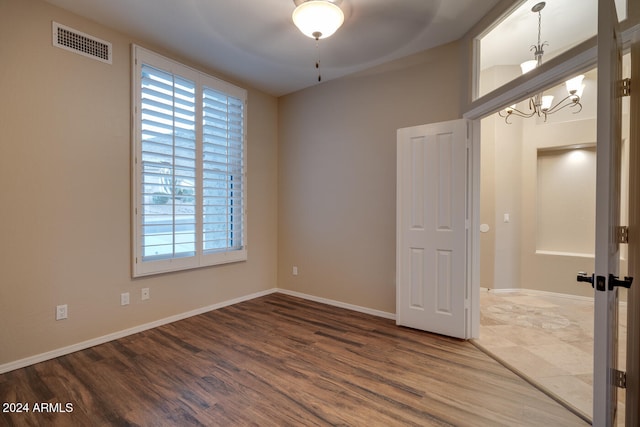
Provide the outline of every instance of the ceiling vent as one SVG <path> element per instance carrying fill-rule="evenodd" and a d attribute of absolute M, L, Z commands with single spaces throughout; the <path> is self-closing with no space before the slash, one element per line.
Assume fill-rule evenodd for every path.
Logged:
<path fill-rule="evenodd" d="M 112 44 L 53 21 L 53 45 L 66 50 L 110 64 L 112 63 Z"/>

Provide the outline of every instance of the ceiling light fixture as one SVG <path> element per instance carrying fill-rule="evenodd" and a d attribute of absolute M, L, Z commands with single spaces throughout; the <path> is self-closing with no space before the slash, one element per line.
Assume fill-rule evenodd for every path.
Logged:
<path fill-rule="evenodd" d="M 304 35 L 317 40 L 327 38 L 336 32 L 344 22 L 344 15 L 339 6 L 339 2 L 330 0 L 294 0 L 296 7 L 292 15 L 293 22 Z"/>
<path fill-rule="evenodd" d="M 320 62 L 318 41 L 331 36 L 341 27 L 344 21 L 344 15 L 339 6 L 342 0 L 293 0 L 296 7 L 292 15 L 292 19 L 294 23 L 303 34 L 316 40 L 316 45 L 317 57 L 315 66 L 318 71 L 318 82 L 322 80 L 320 72 Z"/>
<path fill-rule="evenodd" d="M 553 95 L 544 96 L 540 93 L 529 99 L 529 112 L 525 113 L 517 109 L 515 104 L 499 112 L 499 116 L 505 118 L 505 123 L 510 124 L 509 118 L 514 115 L 525 118 L 530 118 L 534 116 L 543 117 L 546 122 L 547 116 L 567 107 L 579 109 L 573 113 L 578 114 L 582 109 L 580 101 L 584 87 L 583 83 L 584 75 L 580 75 L 565 82 L 568 94 L 565 98 L 555 105 L 553 105 Z M 540 2 L 533 6 L 531 11 L 538 14 L 538 41 L 537 45 L 532 45 L 530 50 L 534 51 L 534 59 L 521 63 L 522 75 L 542 65 L 542 58 L 544 53 L 543 49 L 547 42 L 541 42 L 541 11 L 545 6 L 546 2 Z"/>

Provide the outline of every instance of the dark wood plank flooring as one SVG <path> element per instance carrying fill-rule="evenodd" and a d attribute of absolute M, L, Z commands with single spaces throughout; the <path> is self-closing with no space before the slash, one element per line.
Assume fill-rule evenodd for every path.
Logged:
<path fill-rule="evenodd" d="M 344 425 L 394 426 L 585 426 L 584 422 L 493 360 L 469 343 L 396 326 L 393 321 L 279 294 L 274 294 L 150 330 L 52 360 L 0 375 L 0 402 L 25 402 L 31 405 L 30 413 L 0 413 L 0 425 L 119 426 L 253 425 L 304 426 Z M 33 412 L 34 403 L 55 403 L 44 407 L 58 412 Z M 59 412 L 68 403 L 72 404 L 73 412 Z"/>

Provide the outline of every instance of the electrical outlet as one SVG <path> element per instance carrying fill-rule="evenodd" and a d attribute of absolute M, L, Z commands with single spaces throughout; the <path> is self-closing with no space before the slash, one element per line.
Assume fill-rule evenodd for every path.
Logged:
<path fill-rule="evenodd" d="M 142 288 L 141 291 L 141 300 L 146 300 L 150 299 L 150 292 L 149 288 Z"/>
<path fill-rule="evenodd" d="M 295 276 L 299 275 L 298 274 L 298 268 L 297 266 L 293 266 L 292 273 Z"/>
<path fill-rule="evenodd" d="M 130 302 L 130 294 L 127 292 L 123 293 L 121 293 L 121 305 L 124 306 L 129 304 Z"/>
<path fill-rule="evenodd" d="M 60 320 L 67 319 L 68 315 L 68 307 L 65 303 L 64 305 L 58 305 L 56 308 L 56 320 Z"/>

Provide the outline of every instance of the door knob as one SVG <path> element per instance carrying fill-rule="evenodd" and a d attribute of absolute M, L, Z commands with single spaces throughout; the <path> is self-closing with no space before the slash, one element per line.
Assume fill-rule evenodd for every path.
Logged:
<path fill-rule="evenodd" d="M 577 280 L 579 282 L 586 282 L 591 284 L 593 288 L 594 279 L 594 276 L 592 275 L 588 276 L 586 272 L 582 271 L 580 271 L 579 273 L 578 271 Z"/>
<path fill-rule="evenodd" d="M 622 280 L 618 277 L 613 275 L 614 274 L 610 274 L 609 277 L 609 290 L 613 290 L 614 287 L 624 287 L 628 289 L 631 285 L 633 281 L 633 277 L 631 277 L 625 276 Z"/>

